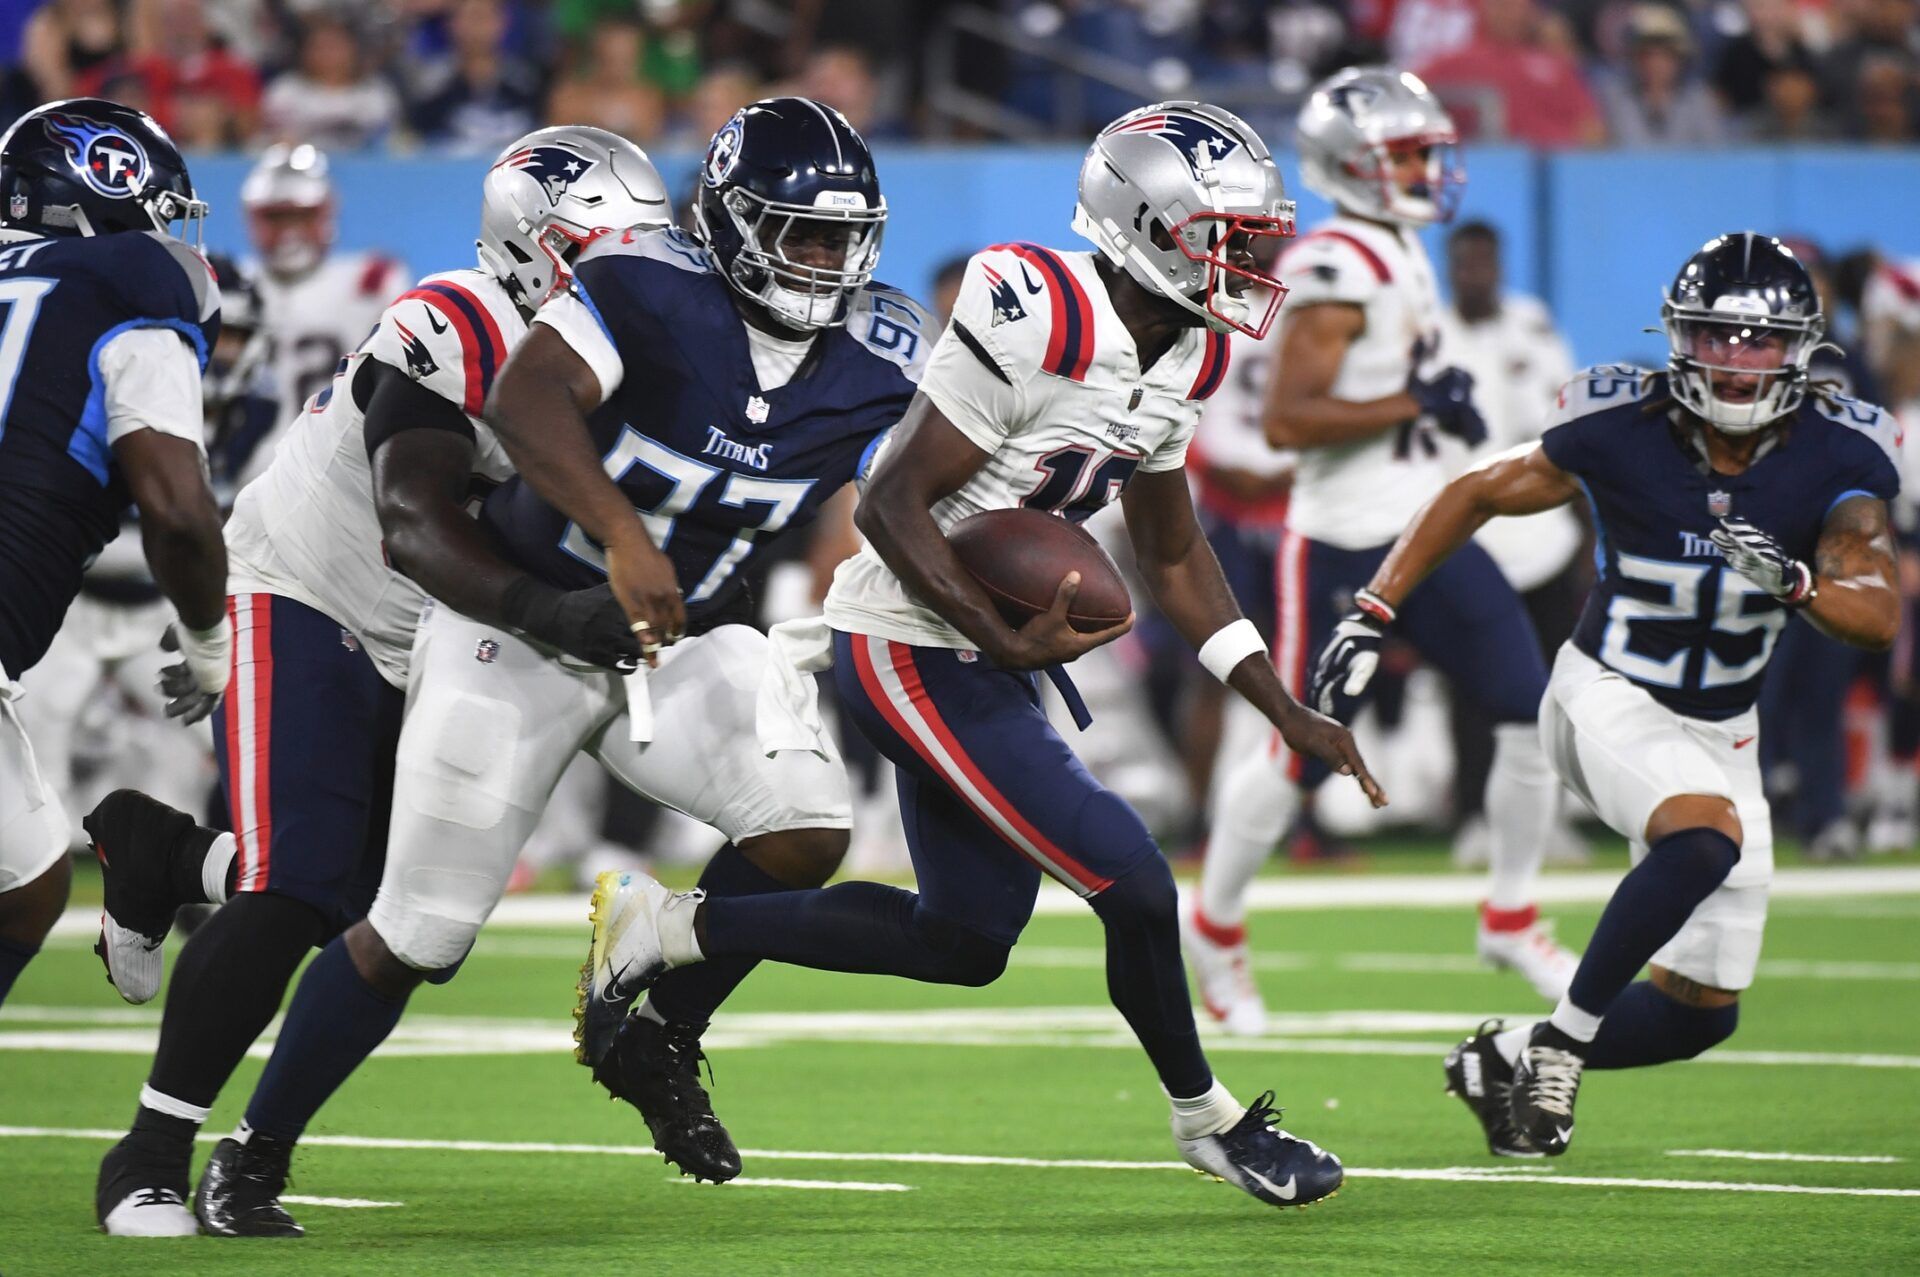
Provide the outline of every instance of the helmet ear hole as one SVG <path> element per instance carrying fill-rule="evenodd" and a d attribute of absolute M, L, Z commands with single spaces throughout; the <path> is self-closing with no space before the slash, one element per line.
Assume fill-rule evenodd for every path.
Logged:
<path fill-rule="evenodd" d="M 1168 251 L 1174 249 L 1174 239 L 1162 221 L 1156 218 L 1148 224 L 1149 239 L 1154 247 L 1163 251 Z"/>
<path fill-rule="evenodd" d="M 504 245 L 509 253 L 513 256 L 518 263 L 524 265 L 532 263 L 534 259 L 518 244 L 511 240 L 507 240 Z"/>

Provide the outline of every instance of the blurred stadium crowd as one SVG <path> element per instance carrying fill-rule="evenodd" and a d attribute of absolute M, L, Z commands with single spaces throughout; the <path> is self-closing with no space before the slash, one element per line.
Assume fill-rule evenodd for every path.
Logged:
<path fill-rule="evenodd" d="M 1447 101 L 1469 140 L 1511 140 L 1541 147 L 1846 140 L 1911 143 L 1920 129 L 1920 0 L 1055 0 L 49 0 L 0 3 L 1 112 L 7 120 L 39 102 L 77 94 L 105 95 L 150 110 L 192 151 L 305 140 L 337 150 L 416 146 L 485 152 L 544 122 L 593 123 L 646 145 L 700 145 L 738 104 L 772 92 L 798 92 L 838 105 L 870 139 L 989 137 L 1078 140 L 1144 98 L 1193 95 L 1233 107 L 1265 131 L 1289 116 L 1312 81 L 1338 66 L 1383 59 L 1419 72 Z"/>
<path fill-rule="evenodd" d="M 49 98 L 104 94 L 152 111 L 186 148 L 200 151 L 311 143 L 331 151 L 428 147 L 486 154 L 541 122 L 597 123 L 651 147 L 699 148 L 739 105 L 773 92 L 796 92 L 839 106 L 870 139 L 1082 140 L 1144 99 L 1192 93 L 1233 107 L 1282 143 L 1306 87 L 1335 66 L 1382 57 L 1423 70 L 1473 139 L 1549 147 L 1855 139 L 1912 145 L 1920 115 L 1920 0 L 1364 0 L 1340 6 L 1288 0 L 79 0 L 0 3 L 6 118 Z M 1794 620 L 1773 663 L 1764 738 L 1781 827 L 1823 859 L 1915 846 L 1920 808 L 1920 681 L 1911 622 L 1888 657 L 1847 649 Z M 334 196 L 310 150 L 273 151 L 243 194 L 259 270 L 254 293 L 237 265 L 220 267 L 231 298 L 248 296 L 264 334 L 221 395 L 262 401 L 268 422 L 285 420 L 410 275 L 403 264 L 333 248 Z M 1146 616 L 1135 632 L 1075 668 L 1097 718 L 1080 752 L 1177 850 L 1201 845 L 1216 760 L 1267 744 L 1261 722 L 1210 678 L 1164 624 Z M 72 665 L 41 667 L 38 711 L 80 813 L 115 784 L 135 783 L 186 808 L 212 780 L 208 759 L 181 750 L 147 687 L 158 621 L 115 602 L 112 563 L 101 564 L 75 617 Z M 1572 360 L 1546 305 L 1503 284 L 1499 228 L 1479 221 L 1451 228 L 1441 269 L 1449 298 L 1447 345 L 1476 378 L 1492 439 L 1457 464 L 1535 438 Z M 1210 534 L 1249 615 L 1273 638 L 1277 554 L 1292 461 L 1266 444 L 1260 422 L 1272 343 L 1236 346 L 1228 386 L 1210 403 L 1190 465 Z M 1370 760 L 1396 797 L 1391 819 L 1449 835 L 1462 862 L 1485 855 L 1479 800 L 1491 754 L 1491 727 L 1449 707 L 1440 680 L 1390 648 L 1382 692 L 1360 727 Z M 1794 243 L 1820 277 L 1837 353 L 1814 367 L 1855 394 L 1920 420 L 1920 268 L 1856 246 Z M 584 856 L 582 877 L 648 851 L 703 859 L 719 835 L 649 810 L 589 767 L 572 773 L 528 855 L 529 865 Z M 1592 531 L 1566 510 L 1488 532 L 1489 550 L 1526 598 L 1548 652 L 1569 633 L 1591 577 Z M 850 550 L 851 524 L 825 520 L 814 544 L 757 584 L 765 623 L 815 611 L 832 566 Z M 849 870 L 905 865 L 887 766 L 845 733 L 865 791 Z M 1344 839 L 1376 831 L 1378 818 L 1342 788 L 1306 810 L 1287 843 L 1295 860 L 1342 859 Z M 1908 509 L 1903 581 L 1911 609 L 1920 596 L 1920 562 Z M 965 261 L 953 262 L 927 299 L 944 321 Z M 1557 851 L 1578 859 L 1582 844 L 1569 822 Z M 273 436 L 259 453 L 228 477 L 257 473 Z"/>

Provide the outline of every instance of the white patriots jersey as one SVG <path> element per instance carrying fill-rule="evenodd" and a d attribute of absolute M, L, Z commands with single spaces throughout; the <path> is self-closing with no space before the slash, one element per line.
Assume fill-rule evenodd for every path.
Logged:
<path fill-rule="evenodd" d="M 1346 303 L 1363 309 L 1365 326 L 1349 347 L 1329 394 L 1340 400 L 1365 403 L 1404 391 L 1416 370 L 1427 377 L 1451 363 L 1441 350 L 1441 307 L 1432 266 L 1415 233 L 1339 214 L 1308 233 L 1282 254 L 1278 273 L 1290 290 L 1281 316 L 1318 303 Z M 1419 509 L 1451 478 L 1451 466 L 1431 428 L 1412 421 L 1355 442 L 1300 451 L 1287 525 L 1301 536 L 1346 549 L 1365 549 L 1393 542 Z"/>
<path fill-rule="evenodd" d="M 932 514 L 943 532 L 972 514 L 995 509 L 1040 508 L 1080 522 L 1116 498 L 1134 474 L 1181 469 L 1204 400 L 1218 389 L 1228 370 L 1227 340 L 1198 327 L 1187 331 L 1144 373 L 1131 335 L 1114 311 L 1091 252 L 1060 252 L 1022 243 L 986 249 L 971 260 L 949 325 L 931 355 L 919 389 L 989 459 L 966 484 L 934 506 Z M 834 628 L 924 646 L 970 649 L 974 644 L 917 599 L 870 546 L 840 566 L 825 602 L 825 617 Z"/>
<path fill-rule="evenodd" d="M 247 479 L 256 475 L 270 459 L 274 447 L 307 402 L 331 383 L 342 358 L 362 345 L 390 303 L 405 289 L 410 278 L 403 264 L 373 251 L 330 254 L 311 273 L 291 281 L 278 280 L 257 262 L 254 269 L 262 300 L 263 325 L 268 336 L 267 362 L 280 398 L 279 426 L 255 453 Z"/>
<path fill-rule="evenodd" d="M 1226 376 L 1200 416 L 1190 454 L 1189 470 L 1194 479 L 1198 506 L 1237 525 L 1277 525 L 1283 520 L 1287 505 L 1286 493 L 1251 501 L 1225 489 L 1213 476 L 1217 471 L 1238 471 L 1274 481 L 1293 472 L 1298 453 L 1269 444 L 1264 431 L 1265 401 L 1278 341 L 1271 336 L 1260 341 L 1243 332 L 1230 336 L 1230 365 Z"/>
<path fill-rule="evenodd" d="M 242 489 L 226 527 L 230 594 L 264 592 L 296 599 L 326 614 L 357 638 L 389 683 L 404 688 L 413 636 L 425 596 L 416 584 L 388 566 L 374 502 L 362 407 L 355 402 L 353 381 L 369 358 L 408 373 L 418 384 L 461 407 L 475 431 L 474 473 L 489 484 L 501 482 L 513 473 L 503 448 L 479 417 L 491 381 L 528 327 L 500 282 L 482 271 L 465 269 L 428 276 L 384 310 L 372 335 L 344 358 L 344 367 L 294 421 L 264 473 Z"/>

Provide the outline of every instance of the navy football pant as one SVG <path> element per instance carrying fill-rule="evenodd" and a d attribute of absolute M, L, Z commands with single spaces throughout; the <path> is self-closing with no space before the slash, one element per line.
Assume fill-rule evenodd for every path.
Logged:
<path fill-rule="evenodd" d="M 235 894 L 260 891 L 289 896 L 312 906 L 338 931 L 366 914 L 379 884 L 391 796 L 394 758 L 405 702 L 404 693 L 385 682 L 354 636 L 319 610 L 285 597 L 257 592 L 230 598 L 235 648 L 232 683 L 213 720 L 217 762 L 236 844 Z"/>
<path fill-rule="evenodd" d="M 1867 663 L 1863 653 L 1817 631 L 1803 618 L 1794 617 L 1781 634 L 1763 683 L 1760 700 L 1762 765 L 1770 773 L 1779 762 L 1790 763 L 1797 779 L 1790 808 L 1793 828 L 1803 842 L 1810 841 L 1844 815 L 1846 764 L 1844 741 L 1845 702 L 1853 681 Z"/>
<path fill-rule="evenodd" d="M 1404 601 L 1392 634 L 1410 643 L 1425 661 L 1446 677 L 1455 696 L 1474 705 L 1493 724 L 1535 722 L 1546 687 L 1547 668 L 1534 627 L 1520 599 L 1484 549 L 1470 542 L 1435 569 Z M 1284 533 L 1276 567 L 1278 608 L 1274 657 L 1283 682 L 1296 697 L 1305 701 L 1317 660 L 1341 617 L 1351 608 L 1353 595 L 1370 580 L 1391 547 L 1345 550 L 1289 532 Z M 1319 785 L 1330 773 L 1324 764 L 1293 753 L 1288 760 L 1288 775 L 1308 787 Z M 1280 749 L 1277 733 L 1271 746 Z"/>

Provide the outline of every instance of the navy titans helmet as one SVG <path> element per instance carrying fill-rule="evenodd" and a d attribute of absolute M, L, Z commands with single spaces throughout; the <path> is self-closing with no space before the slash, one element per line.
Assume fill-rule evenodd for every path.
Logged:
<path fill-rule="evenodd" d="M 183 156 L 162 128 L 143 112 L 101 98 L 75 98 L 44 105 L 21 117 L 0 139 L 0 227 L 50 235 L 89 236 L 134 230 L 174 233 L 174 223 L 180 223 L 179 236 L 197 244 L 208 206 L 196 198 Z"/>
<path fill-rule="evenodd" d="M 1684 263 L 1667 293 L 1661 319 L 1670 344 L 1670 391 L 1679 403 L 1726 434 L 1747 435 L 1792 413 L 1800 404 L 1808 387 L 1810 361 L 1822 342 L 1826 325 L 1816 287 L 1807 268 L 1780 239 L 1741 231 L 1712 239 Z"/>
<path fill-rule="evenodd" d="M 714 135 L 703 162 L 695 204 L 695 228 L 733 289 L 764 308 L 783 326 L 808 332 L 845 323 L 850 296 L 872 279 L 887 213 L 869 148 L 839 111 L 803 97 L 764 98 L 740 110 Z M 837 265 L 811 265 L 795 256 L 796 251 L 837 258 Z"/>

